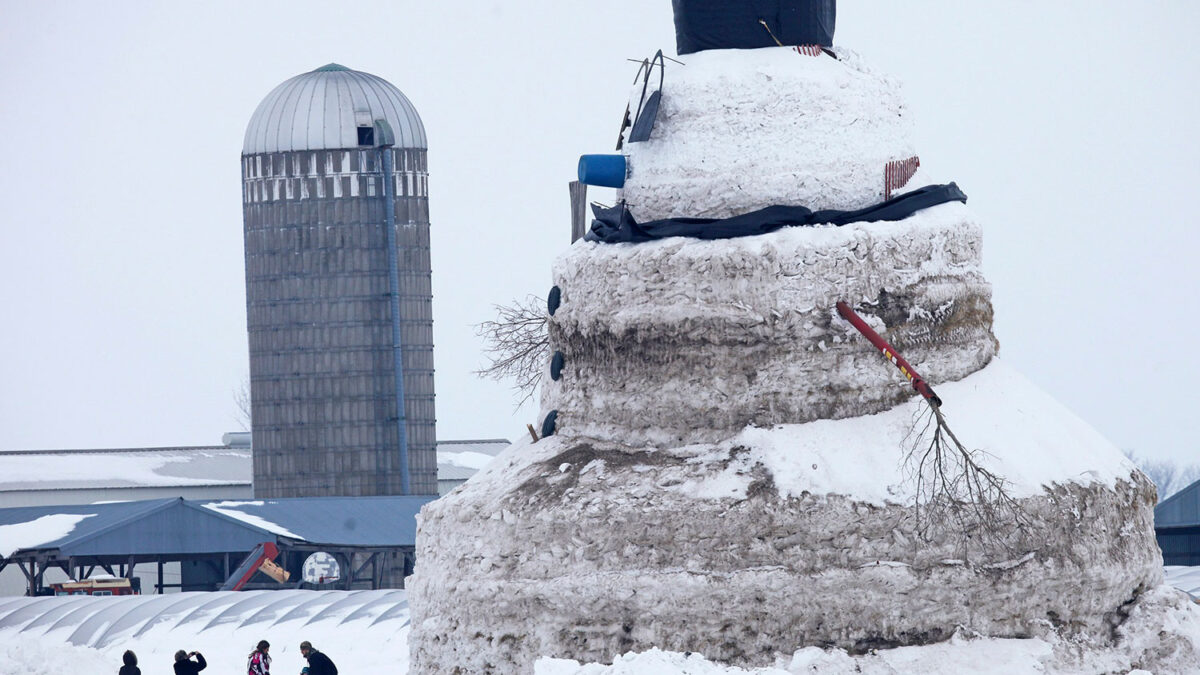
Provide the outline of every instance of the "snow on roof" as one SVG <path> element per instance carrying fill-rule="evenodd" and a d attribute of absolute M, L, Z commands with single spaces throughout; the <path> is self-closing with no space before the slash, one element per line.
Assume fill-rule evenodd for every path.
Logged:
<path fill-rule="evenodd" d="M 224 502 L 208 503 L 203 504 L 203 507 L 241 521 L 253 526 L 263 529 L 278 535 L 300 540 L 305 538 L 258 515 L 242 511 L 237 507 L 262 506 L 266 503 L 259 501 L 244 502 L 228 501 Z"/>
<path fill-rule="evenodd" d="M 112 555 L 114 551 L 144 553 L 197 553 L 243 546 L 247 550 L 272 535 L 309 543 L 339 546 L 412 546 L 415 541 L 417 512 L 435 496 L 385 496 L 377 497 L 317 497 L 238 502 L 224 501 L 205 502 L 173 498 L 102 504 L 0 508 L 0 552 L 6 558 L 23 549 L 58 549 L 61 555 Z M 207 517 L 197 522 L 194 517 L 197 511 Z"/>
<path fill-rule="evenodd" d="M 506 439 L 483 439 L 481 440 L 459 440 L 437 441 L 437 449 L 440 460 L 441 455 L 465 452 L 471 452 L 482 453 L 495 457 L 512 443 Z"/>
<path fill-rule="evenodd" d="M 444 463 L 452 466 L 478 470 L 487 465 L 495 456 L 479 452 L 465 451 L 464 452 L 446 453 L 439 453 L 439 464 Z"/>
<path fill-rule="evenodd" d="M 73 531 L 78 523 L 88 518 L 92 518 L 96 514 L 49 514 L 23 522 L 0 525 L 0 558 L 6 558 L 21 549 L 38 547 L 45 543 L 66 537 Z"/>
<path fill-rule="evenodd" d="M 5 470 L 0 476 L 0 492 L 12 491 L 115 488 L 122 487 L 183 487 L 229 485 L 250 485 L 252 480 L 252 451 L 250 447 L 210 446 L 185 446 L 152 448 L 0 451 Z M 494 457 L 511 444 L 505 439 L 437 441 L 439 477 L 445 479 L 467 479 L 487 462 L 483 456 Z"/>
<path fill-rule="evenodd" d="M 435 496 L 379 496 L 375 497 L 332 497 L 277 499 L 254 501 L 225 501 L 201 503 L 204 508 L 278 535 L 311 543 L 356 546 L 389 546 L 414 545 L 416 533 L 416 515 L 425 504 L 434 500 Z"/>
<path fill-rule="evenodd" d="M 232 448 L 224 446 L 202 446 L 196 447 L 79 450 L 14 451 L 1 452 L 5 468 L 0 477 L 0 491 L 111 488 L 120 487 L 205 486 L 249 483 L 251 470 L 250 448 Z"/>
<path fill-rule="evenodd" d="M 0 553 L 7 557 L 20 550 L 31 549 L 64 548 L 89 539 L 98 534 L 144 517 L 177 500 L 169 499 L 158 499 L 129 502 L 119 502 L 107 504 L 40 506 L 0 508 L 0 529 L 11 527 L 0 534 Z M 44 529 L 35 529 L 34 523 L 44 524 Z"/>

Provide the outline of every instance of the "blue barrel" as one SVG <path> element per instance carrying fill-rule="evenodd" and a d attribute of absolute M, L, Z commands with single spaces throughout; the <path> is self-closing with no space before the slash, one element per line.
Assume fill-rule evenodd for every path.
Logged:
<path fill-rule="evenodd" d="M 623 187 L 626 176 L 626 159 L 623 155 L 615 154 L 591 154 L 581 156 L 578 165 L 578 180 L 583 184 L 603 187 L 618 188 Z"/>

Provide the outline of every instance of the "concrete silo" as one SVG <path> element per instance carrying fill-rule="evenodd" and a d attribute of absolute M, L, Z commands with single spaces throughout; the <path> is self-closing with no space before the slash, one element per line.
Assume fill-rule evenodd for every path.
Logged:
<path fill-rule="evenodd" d="M 253 114 L 245 134 L 242 163 L 255 497 L 437 494 L 426 135 L 416 109 L 398 89 L 379 77 L 331 64 L 285 81 L 268 94 Z"/>

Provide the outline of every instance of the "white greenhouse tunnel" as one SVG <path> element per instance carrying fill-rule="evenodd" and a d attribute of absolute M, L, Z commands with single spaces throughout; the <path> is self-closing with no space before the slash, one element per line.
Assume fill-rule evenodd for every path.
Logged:
<path fill-rule="evenodd" d="M 143 673 L 169 672 L 175 650 L 198 651 L 204 655 L 213 672 L 237 672 L 259 639 L 269 641 L 277 672 L 298 672 L 305 664 L 297 646 L 305 639 L 332 657 L 343 672 L 394 672 L 397 666 L 406 666 L 409 617 L 407 594 L 402 590 L 352 591 L 286 591 L 190 592 L 161 595 L 106 597 L 83 596 L 0 599 L 0 675 L 20 672 L 25 675 L 43 672 L 108 672 L 100 666 L 116 671 L 126 649 L 136 652 Z M 45 661 L 45 670 L 7 670 L 40 659 Z M 53 668 L 60 657 L 66 670 Z"/>

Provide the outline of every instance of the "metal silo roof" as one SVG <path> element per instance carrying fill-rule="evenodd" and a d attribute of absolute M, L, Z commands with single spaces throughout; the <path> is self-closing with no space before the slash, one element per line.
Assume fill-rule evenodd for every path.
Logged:
<path fill-rule="evenodd" d="M 427 149 L 425 130 L 416 109 L 400 90 L 382 78 L 335 64 L 329 64 L 285 81 L 267 95 L 251 117 L 244 139 L 243 154 L 350 148 L 359 147 L 357 129 L 362 124 L 370 125 L 377 119 L 386 119 L 395 134 L 395 147 Z"/>

